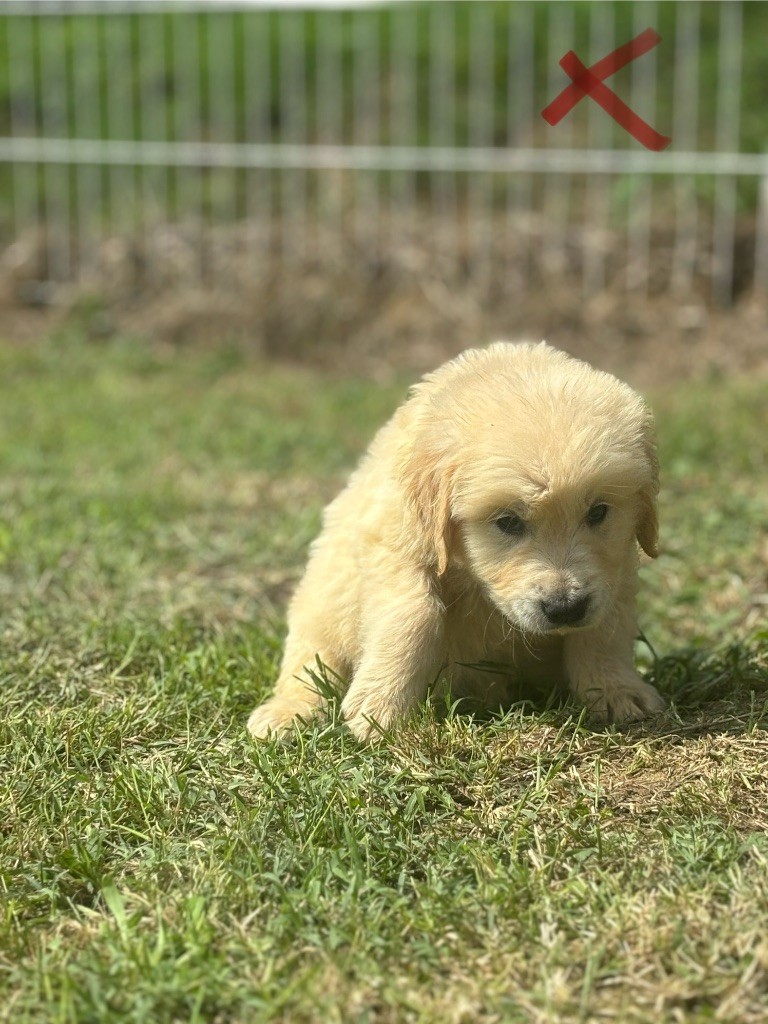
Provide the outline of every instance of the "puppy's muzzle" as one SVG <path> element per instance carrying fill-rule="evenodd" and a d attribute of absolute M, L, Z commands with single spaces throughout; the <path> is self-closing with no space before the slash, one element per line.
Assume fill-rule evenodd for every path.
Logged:
<path fill-rule="evenodd" d="M 588 594 L 574 597 L 566 597 L 562 595 L 541 601 L 540 606 L 547 620 L 553 627 L 578 626 L 585 620 L 592 597 Z"/>

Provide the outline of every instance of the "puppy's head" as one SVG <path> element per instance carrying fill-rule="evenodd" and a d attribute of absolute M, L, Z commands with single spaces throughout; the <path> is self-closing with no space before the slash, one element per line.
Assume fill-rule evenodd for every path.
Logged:
<path fill-rule="evenodd" d="M 428 557 L 440 575 L 452 567 L 471 574 L 513 626 L 530 633 L 563 632 L 597 625 L 620 601 L 623 590 L 633 583 L 637 541 L 650 556 L 656 556 L 658 471 L 651 415 L 642 401 L 626 384 L 546 346 L 500 344 L 466 354 L 425 380 L 414 397 L 419 413 L 405 462 L 404 483 L 421 522 Z"/>

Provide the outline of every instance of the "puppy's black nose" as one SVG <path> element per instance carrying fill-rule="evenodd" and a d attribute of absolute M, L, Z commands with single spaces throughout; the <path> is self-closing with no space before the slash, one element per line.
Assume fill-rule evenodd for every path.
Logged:
<path fill-rule="evenodd" d="M 584 619 L 590 600 L 590 595 L 570 599 L 562 597 L 541 601 L 541 609 L 552 624 L 557 626 L 576 625 Z"/>

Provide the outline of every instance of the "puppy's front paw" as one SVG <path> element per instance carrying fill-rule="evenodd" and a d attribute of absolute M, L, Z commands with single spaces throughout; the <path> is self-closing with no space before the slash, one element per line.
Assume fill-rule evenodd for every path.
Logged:
<path fill-rule="evenodd" d="M 252 737 L 256 739 L 267 739 L 271 736 L 277 736 L 286 733 L 301 713 L 301 709 L 293 702 L 282 701 L 272 698 L 255 709 L 248 719 L 247 728 Z"/>
<path fill-rule="evenodd" d="M 658 713 L 665 708 L 665 701 L 654 687 L 634 674 L 608 684 L 601 688 L 582 693 L 581 696 L 588 708 L 593 719 L 597 721 L 618 724 L 639 720 Z"/>
<path fill-rule="evenodd" d="M 397 719 L 397 712 L 384 701 L 370 695 L 359 700 L 354 693 L 350 692 L 342 703 L 342 712 L 347 726 L 360 742 L 379 742 L 382 738 L 382 731 L 390 728 Z"/>

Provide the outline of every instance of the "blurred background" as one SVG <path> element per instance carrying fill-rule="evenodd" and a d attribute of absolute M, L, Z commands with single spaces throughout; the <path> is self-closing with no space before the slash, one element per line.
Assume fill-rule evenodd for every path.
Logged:
<path fill-rule="evenodd" d="M 395 2 L 306 3 L 6 0 L 0 4 L 0 334 L 21 339 L 71 322 L 96 339 L 127 331 L 169 343 L 243 341 L 258 354 L 381 375 L 428 368 L 459 349 L 498 336 L 543 338 L 650 385 L 675 377 L 754 368 L 768 360 L 766 292 L 768 285 L 768 49 L 768 4 L 737 2 Z M 570 81 L 557 62 L 571 48 L 590 65 L 650 26 L 662 41 L 605 83 L 672 143 L 663 153 L 645 150 L 587 96 L 554 128 L 540 112 Z"/>

